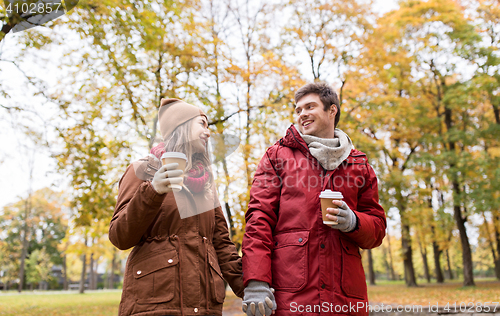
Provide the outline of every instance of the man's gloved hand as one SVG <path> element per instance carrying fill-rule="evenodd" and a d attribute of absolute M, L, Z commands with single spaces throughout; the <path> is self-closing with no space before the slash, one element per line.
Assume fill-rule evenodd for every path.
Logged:
<path fill-rule="evenodd" d="M 172 190 L 171 184 L 180 184 L 183 180 L 182 178 L 183 170 L 177 169 L 180 165 L 177 163 L 172 163 L 170 164 L 166 164 L 161 167 L 155 174 L 151 183 L 153 187 L 157 193 L 162 194 L 173 191 Z"/>
<path fill-rule="evenodd" d="M 357 218 L 353 211 L 349 207 L 344 201 L 333 200 L 333 204 L 338 205 L 338 208 L 327 208 L 327 218 L 338 223 L 335 225 L 331 225 L 332 228 L 337 229 L 343 232 L 350 232 L 354 230 L 357 224 Z"/>
<path fill-rule="evenodd" d="M 260 281 L 250 280 L 248 284 L 244 291 L 244 296 L 242 306 L 242 310 L 249 316 L 267 316 L 271 315 L 276 308 L 276 304 L 275 299 L 273 294 L 274 290 L 269 287 L 268 283 Z"/>

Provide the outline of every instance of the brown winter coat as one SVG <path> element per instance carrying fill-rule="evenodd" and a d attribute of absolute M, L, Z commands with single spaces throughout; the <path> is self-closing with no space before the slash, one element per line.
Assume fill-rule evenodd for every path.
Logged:
<path fill-rule="evenodd" d="M 110 240 L 117 248 L 124 250 L 134 247 L 128 258 L 124 277 L 123 290 L 119 311 L 120 316 L 135 315 L 222 315 L 222 307 L 225 296 L 224 278 L 238 297 L 242 297 L 243 289 L 241 259 L 229 237 L 227 225 L 220 206 L 197 215 L 181 219 L 176 205 L 187 205 L 194 208 L 201 203 L 206 203 L 202 194 L 192 194 L 185 189 L 175 194 L 175 199 L 173 193 L 157 194 L 149 181 L 140 180 L 136 175 L 133 167 L 129 165 L 119 184 L 119 193 L 114 214 L 110 224 L 109 235 Z M 157 170 L 152 156 L 140 160 L 151 179 Z"/>

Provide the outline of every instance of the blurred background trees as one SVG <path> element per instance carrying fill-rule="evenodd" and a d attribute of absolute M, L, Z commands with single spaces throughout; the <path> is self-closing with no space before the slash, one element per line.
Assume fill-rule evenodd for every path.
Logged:
<path fill-rule="evenodd" d="M 244 219 L 253 173 L 266 148 L 278 140 L 293 121 L 294 91 L 308 81 L 325 80 L 337 89 L 343 107 L 339 127 L 349 134 L 358 149 L 366 152 L 378 175 L 381 201 L 389 219 L 388 235 L 381 247 L 363 254 L 367 273 L 374 284 L 377 279 L 404 280 L 408 286 L 459 278 L 467 285 L 474 285 L 474 277 L 500 277 L 500 55 L 500 7 L 496 0 L 399 1 L 396 9 L 379 13 L 377 5 L 368 0 L 249 1 L 245 0 L 121 1 L 82 1 L 69 13 L 45 25 L 2 37 L 0 44 L 0 123 L 17 132 L 17 141 L 40 151 L 55 161 L 49 172 L 59 176 L 53 187 L 26 191 L 0 209 L 0 283 L 5 288 L 72 288 L 81 290 L 118 287 L 125 252 L 119 252 L 107 241 L 107 226 L 112 215 L 119 178 L 129 163 L 143 156 L 160 141 L 157 126 L 157 108 L 161 98 L 177 96 L 205 109 L 215 142 L 233 134 L 240 144 L 235 153 L 219 158 L 213 165 L 234 242 L 240 246 L 245 224 Z M 5 148 L 0 160 L 14 159 Z M 29 167 L 29 155 L 21 156 L 21 163 Z M 9 23 L 0 11 L 0 23 Z M 14 85 L 10 76 L 20 79 Z"/>

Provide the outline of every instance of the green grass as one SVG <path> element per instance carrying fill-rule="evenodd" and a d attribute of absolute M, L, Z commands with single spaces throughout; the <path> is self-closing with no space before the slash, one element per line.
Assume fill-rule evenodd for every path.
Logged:
<path fill-rule="evenodd" d="M 14 292 L 0 294 L 0 316 L 77 316 L 117 316 L 121 293 L 120 289 L 113 291 L 89 291 L 83 294 L 53 291 L 41 292 L 32 292 L 26 291 L 21 294 Z M 434 304 L 438 302 L 440 306 L 456 302 L 459 307 L 461 302 L 468 303 L 481 303 L 499 301 L 500 281 L 492 279 L 476 279 L 476 287 L 462 287 L 462 280 L 456 280 L 442 284 L 419 282 L 419 286 L 415 288 L 407 288 L 402 281 L 377 281 L 377 286 L 368 286 L 369 302 L 391 304 L 417 304 L 426 306 L 430 303 Z M 224 315 L 244 315 L 241 311 L 241 299 L 235 297 L 229 289 L 224 306 Z"/>
<path fill-rule="evenodd" d="M 376 279 L 376 284 L 379 285 L 404 285 L 406 281 L 402 280 L 393 280 L 395 281 L 384 279 Z M 495 277 L 487 277 L 483 278 L 475 277 L 474 280 L 476 282 L 484 282 L 493 281 L 491 282 L 497 281 Z M 447 279 L 445 280 L 445 284 L 459 284 L 463 283 L 463 279 L 460 279 L 456 278 L 452 280 Z M 422 278 L 418 278 L 417 280 L 417 284 L 423 286 L 428 285 L 427 280 Z M 431 279 L 431 284 L 435 284 L 437 280 L 433 279 Z"/>
<path fill-rule="evenodd" d="M 85 294 L 56 292 L 24 292 L 21 294 L 7 293 L 9 294 L 0 294 L 0 316 L 40 315 L 53 316 L 114 316 L 118 315 L 118 307 L 121 295 L 121 291 L 116 291 L 108 291 L 86 292 Z"/>
<path fill-rule="evenodd" d="M 500 285 L 500 281 L 493 279 L 475 279 L 476 287 L 464 287 L 462 281 L 458 280 L 449 281 L 443 284 L 420 282 L 418 287 L 407 288 L 404 284 L 396 283 L 379 282 L 374 286 L 368 286 L 368 297 L 371 302 L 395 304 L 417 304 L 426 306 L 430 303 L 434 304 L 437 302 L 443 306 L 448 303 L 453 304 L 455 301 L 457 304 L 464 303 L 474 303 L 499 302 Z"/>

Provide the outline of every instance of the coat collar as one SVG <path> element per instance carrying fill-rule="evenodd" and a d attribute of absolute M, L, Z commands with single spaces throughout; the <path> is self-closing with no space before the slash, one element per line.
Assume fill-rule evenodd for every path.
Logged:
<path fill-rule="evenodd" d="M 316 158 L 313 157 L 309 149 L 307 143 L 303 139 L 293 124 L 287 129 L 286 135 L 280 139 L 279 143 L 283 146 L 299 150 L 308 158 L 319 164 Z M 343 162 L 348 163 L 366 163 L 366 154 L 356 149 L 352 149 L 348 158 Z"/>
<path fill-rule="evenodd" d="M 293 124 L 287 129 L 286 135 L 281 139 L 280 143 L 284 146 L 300 150 L 306 157 L 312 156 L 310 152 L 307 144 L 303 139 Z"/>

